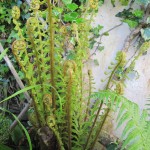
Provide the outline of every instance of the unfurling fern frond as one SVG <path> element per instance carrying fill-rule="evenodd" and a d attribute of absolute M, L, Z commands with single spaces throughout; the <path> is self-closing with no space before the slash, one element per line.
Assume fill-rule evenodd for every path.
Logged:
<path fill-rule="evenodd" d="M 119 111 L 117 119 L 118 123 L 117 128 L 126 123 L 126 125 L 122 133 L 122 138 L 123 142 L 122 149 L 126 148 L 129 150 L 149 150 L 150 145 L 149 141 L 150 137 L 149 131 L 150 133 L 150 124 L 148 120 L 148 114 L 146 110 L 141 111 L 138 105 L 130 101 L 124 97 L 114 92 L 110 91 L 101 91 L 92 95 L 93 98 L 101 100 L 103 96 L 103 100 L 106 105 L 113 110 L 119 109 Z M 111 102 L 112 99 L 115 103 L 109 103 L 105 100 L 105 96 L 109 96 Z M 113 99 L 115 99 L 115 102 L 114 100 Z"/>
<path fill-rule="evenodd" d="M 132 70 L 133 72 L 136 62 L 139 58 L 141 56 L 147 51 L 148 51 L 148 50 L 150 47 L 150 41 L 147 41 L 143 43 L 140 48 L 138 52 L 134 57 L 129 66 L 124 68 L 121 81 L 124 82 L 128 77 L 128 75 Z"/>
<path fill-rule="evenodd" d="M 110 89 L 109 88 L 111 82 L 115 82 L 115 80 L 114 79 L 119 77 L 118 72 L 117 74 L 118 70 L 122 70 L 122 69 L 124 66 L 126 62 L 126 56 L 125 52 L 119 51 L 116 55 L 116 59 L 115 57 L 116 63 L 111 62 L 113 63 L 110 64 L 112 65 L 107 68 L 111 71 L 109 72 L 105 72 L 105 75 L 110 75 L 104 80 L 102 80 L 102 82 L 106 81 L 108 79 L 106 86 L 105 90 L 106 89 Z"/>

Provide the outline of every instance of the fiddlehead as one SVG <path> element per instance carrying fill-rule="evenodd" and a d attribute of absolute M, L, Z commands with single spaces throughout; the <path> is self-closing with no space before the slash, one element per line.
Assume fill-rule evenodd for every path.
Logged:
<path fill-rule="evenodd" d="M 30 4 L 30 8 L 34 11 L 36 11 L 40 8 L 40 4 L 39 0 L 32 0 Z"/>
<path fill-rule="evenodd" d="M 126 67 L 124 68 L 122 77 L 121 81 L 124 82 L 125 82 L 126 78 L 128 78 L 128 74 L 133 70 L 134 70 L 135 65 L 137 60 L 138 60 L 141 55 L 143 55 L 143 53 L 147 51 L 149 49 L 150 45 L 150 41 L 147 41 L 143 43 L 140 48 L 138 53 L 133 59 L 130 64 L 126 69 Z"/>
<path fill-rule="evenodd" d="M 52 96 L 49 94 L 45 94 L 43 98 L 43 102 L 45 111 L 45 118 L 47 126 L 52 130 L 55 135 L 56 136 L 59 147 L 60 150 L 64 150 L 62 140 L 60 136 L 58 130 L 57 132 L 57 128 L 54 115 L 53 113 L 52 100 Z"/>
<path fill-rule="evenodd" d="M 12 16 L 14 20 L 18 20 L 20 17 L 20 9 L 16 6 L 15 5 L 12 9 Z"/>
<path fill-rule="evenodd" d="M 89 0 L 91 10 L 92 9 L 93 9 L 97 10 L 98 8 L 98 0 Z"/>
<path fill-rule="evenodd" d="M 24 68 L 24 64 L 22 63 L 18 53 L 20 53 L 21 56 L 23 52 L 24 53 L 26 50 L 26 42 L 23 40 L 17 40 L 13 42 L 12 47 L 12 51 L 15 57 L 18 62 L 20 67 L 23 71 L 25 73 L 26 73 L 26 69 Z"/>
<path fill-rule="evenodd" d="M 45 94 L 43 98 L 43 102 L 45 111 L 45 118 L 47 125 L 51 128 L 55 126 L 55 121 L 52 108 L 52 96 L 49 94 Z"/>
<path fill-rule="evenodd" d="M 12 14 L 13 22 L 15 25 L 15 30 L 19 31 L 18 32 L 19 37 L 22 39 L 24 39 L 22 34 L 22 30 L 20 28 L 20 23 L 17 21 L 20 17 L 20 11 L 19 7 L 15 6 L 12 8 Z"/>
<path fill-rule="evenodd" d="M 113 77 L 114 77 L 116 72 L 120 67 L 124 67 L 124 66 L 126 62 L 126 56 L 125 52 L 119 51 L 116 56 L 115 60 L 118 62 L 116 63 L 114 69 L 112 66 L 115 64 L 111 63 L 111 67 L 108 67 L 108 69 L 112 69 L 113 68 L 112 72 L 110 74 L 107 84 L 105 89 L 107 89 L 105 90 L 109 89 L 110 84 L 112 81 Z M 106 72 L 105 74 L 107 74 Z"/>

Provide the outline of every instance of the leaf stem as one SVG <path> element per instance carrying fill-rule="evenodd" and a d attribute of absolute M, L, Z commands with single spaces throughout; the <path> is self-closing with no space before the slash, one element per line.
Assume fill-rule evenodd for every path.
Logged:
<path fill-rule="evenodd" d="M 55 60 L 54 59 L 54 30 L 53 25 L 52 10 L 52 5 L 50 1 L 48 0 L 47 0 L 48 6 L 48 11 L 49 13 L 48 18 L 49 24 L 49 28 L 50 42 L 49 40 L 50 44 L 50 67 L 51 79 L 51 83 L 54 88 L 55 88 L 55 83 L 54 76 L 55 72 L 54 67 Z M 53 88 L 51 89 L 52 93 L 52 104 L 55 112 L 56 108 L 56 103 L 55 98 L 56 98 L 55 94 L 55 90 Z"/>

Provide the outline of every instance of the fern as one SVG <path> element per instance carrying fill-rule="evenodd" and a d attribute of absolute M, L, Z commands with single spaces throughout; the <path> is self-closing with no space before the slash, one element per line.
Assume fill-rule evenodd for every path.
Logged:
<path fill-rule="evenodd" d="M 121 104 L 120 112 L 118 118 L 118 126 L 121 126 L 123 122 L 130 120 L 131 114 L 138 113 L 138 108 L 134 105 L 129 105 L 128 100 L 110 91 L 103 91 L 96 93 L 91 97 L 93 86 L 93 80 L 91 71 L 88 71 L 88 75 L 83 73 L 84 61 L 87 60 L 89 51 L 89 32 L 91 28 L 89 25 L 91 21 L 89 17 L 82 22 L 80 23 L 70 20 L 69 24 L 64 24 L 59 15 L 64 15 L 65 18 L 64 12 L 55 13 L 53 13 L 59 9 L 57 1 L 54 5 L 47 1 L 32 0 L 30 8 L 31 7 L 32 12 L 31 17 L 27 20 L 26 29 L 26 37 L 23 37 L 19 22 L 19 17 L 20 13 L 19 8 L 14 7 L 12 12 L 13 20 L 19 35 L 19 40 L 14 41 L 12 48 L 13 48 L 13 53 L 20 67 L 26 76 L 27 84 L 31 86 L 40 85 L 37 89 L 31 89 L 31 94 L 33 101 L 33 113 L 31 116 L 31 120 L 34 127 L 40 129 L 44 126 L 48 126 L 50 130 L 52 130 L 57 139 L 58 148 L 63 149 L 82 150 L 93 149 L 110 109 L 117 109 Z M 105 90 L 110 89 L 110 85 L 115 82 L 116 86 L 116 92 L 119 94 L 123 93 L 123 86 L 122 82 L 116 82 L 117 73 L 119 69 L 123 70 L 124 65 L 126 61 L 126 57 L 124 52 L 118 52 L 116 58 L 116 63 L 112 63 L 109 67 L 110 73 L 104 72 L 108 75 L 108 79 Z M 136 135 L 136 130 L 141 131 L 143 128 L 138 128 L 131 129 L 132 121 L 129 122 L 123 133 L 125 141 L 123 147 L 130 146 L 130 143 Z M 64 57 L 69 52 L 73 52 L 74 56 L 71 60 Z M 97 6 L 90 1 L 90 5 L 93 10 L 97 9 Z M 41 5 L 47 6 L 47 10 L 45 11 L 39 9 Z M 139 121 L 138 114 L 133 120 L 134 123 Z M 88 83 L 83 82 L 84 77 L 88 77 Z M 142 127 L 146 126 L 144 119 L 142 123 Z M 91 103 L 92 98 L 96 99 L 95 103 Z M 130 137 L 128 131 L 132 131 Z M 65 8 L 63 3 L 61 8 Z M 86 18 L 87 13 L 84 13 L 85 17 Z M 51 86 L 44 86 L 48 84 Z M 90 88 L 84 88 L 88 86 Z M 144 112 L 145 118 L 146 120 L 146 116 Z"/>
<path fill-rule="evenodd" d="M 150 145 L 149 146 L 148 140 L 149 142 L 149 135 L 148 135 L 150 127 L 149 121 L 147 120 L 148 118 L 148 114 L 146 110 L 143 110 L 141 113 L 137 104 L 134 103 L 130 101 L 124 97 L 115 93 L 111 91 L 101 91 L 92 95 L 93 98 L 95 99 L 99 99 L 101 100 L 103 96 L 104 102 L 109 108 L 113 110 L 119 109 L 118 118 L 117 116 L 118 123 L 117 128 L 124 124 L 126 122 L 127 122 L 125 127 L 122 133 L 122 140 L 124 141 L 122 147 L 122 149 L 126 148 L 130 150 L 139 149 L 139 150 L 142 149 L 148 150 Z M 107 103 L 107 100 L 105 103 L 105 96 L 108 96 L 108 94 L 111 100 L 115 98 L 115 103 Z"/>

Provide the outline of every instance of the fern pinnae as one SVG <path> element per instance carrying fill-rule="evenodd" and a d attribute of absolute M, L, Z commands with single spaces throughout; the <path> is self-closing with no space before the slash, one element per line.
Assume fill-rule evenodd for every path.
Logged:
<path fill-rule="evenodd" d="M 112 103 L 110 102 L 108 102 L 107 105 L 108 109 L 107 107 L 105 112 L 104 110 L 104 116 L 102 116 L 102 120 L 99 126 L 99 128 L 97 132 L 96 131 L 96 135 L 93 143 L 92 144 L 90 149 L 93 150 L 97 140 L 102 129 L 108 115 L 110 111 L 112 106 L 111 107 Z M 117 100 L 117 96 L 111 96 L 111 99 L 110 100 L 115 102 Z M 119 88 L 119 91 L 117 91 L 118 94 L 122 94 L 121 91 L 122 93 L 122 88 Z M 129 116 L 127 114 L 127 120 Z M 118 86 L 117 87 L 118 89 Z"/>
<path fill-rule="evenodd" d="M 39 61 L 39 56 L 36 45 L 34 41 L 33 32 L 32 34 L 33 29 L 31 28 L 35 28 L 35 25 L 31 23 L 34 23 L 32 21 L 33 17 L 31 18 L 29 18 L 27 22 L 27 33 L 28 31 L 29 38 L 31 42 L 32 48 L 34 52 L 36 58 L 35 59 L 36 64 L 38 69 L 39 80 L 41 85 L 42 85 L 42 92 L 43 94 L 43 87 L 42 83 L 43 85 L 43 81 L 41 75 L 42 72 L 39 64 L 40 62 L 39 63 L 40 59 Z M 38 19 L 36 18 L 35 18 L 36 20 Z"/>

